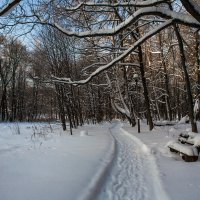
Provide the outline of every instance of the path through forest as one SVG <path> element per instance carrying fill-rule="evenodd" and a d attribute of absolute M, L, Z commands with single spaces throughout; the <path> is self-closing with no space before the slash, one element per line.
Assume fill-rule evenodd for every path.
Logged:
<path fill-rule="evenodd" d="M 133 136 L 126 132 L 121 128 L 121 123 L 117 122 L 111 129 L 110 127 L 110 132 L 113 137 L 115 141 L 116 147 L 116 153 L 115 158 L 102 187 L 97 198 L 99 200 L 107 199 L 108 200 L 135 200 L 160 199 L 164 200 L 168 198 L 163 188 L 159 177 L 159 173 L 153 157 L 146 146 Z"/>

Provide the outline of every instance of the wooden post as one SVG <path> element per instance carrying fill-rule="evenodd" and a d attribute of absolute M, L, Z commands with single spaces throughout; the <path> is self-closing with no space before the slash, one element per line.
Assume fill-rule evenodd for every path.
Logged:
<path fill-rule="evenodd" d="M 140 133 L 140 119 L 138 117 L 138 133 Z"/>

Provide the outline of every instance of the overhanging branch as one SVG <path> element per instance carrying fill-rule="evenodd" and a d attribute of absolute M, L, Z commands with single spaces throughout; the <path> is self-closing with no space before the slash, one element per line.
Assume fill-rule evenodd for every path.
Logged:
<path fill-rule="evenodd" d="M 9 1 L 11 2 L 9 3 L 2 8 L 1 8 L 0 12 L 0 16 L 2 16 L 6 14 L 12 10 L 10 9 L 12 9 L 16 6 L 22 1 L 20 0 L 11 0 L 13 1 Z"/>
<path fill-rule="evenodd" d="M 47 24 L 57 29 L 63 33 L 68 36 L 73 36 L 81 38 L 88 37 L 106 36 L 110 36 L 118 34 L 120 32 L 131 25 L 135 22 L 140 18 L 144 16 L 151 15 L 158 16 L 165 19 L 171 19 L 175 21 L 176 23 L 188 25 L 192 27 L 200 28 L 200 23 L 190 15 L 179 13 L 173 11 L 167 10 L 160 8 L 155 7 L 151 8 L 150 7 L 146 8 L 142 8 L 137 11 L 127 19 L 118 25 L 114 28 L 110 29 L 100 29 L 89 31 L 79 32 L 81 33 L 70 31 L 60 26 L 59 24 L 51 22 L 46 21 L 37 16 L 41 23 L 43 24 Z"/>
<path fill-rule="evenodd" d="M 70 84 L 75 85 L 82 85 L 87 83 L 91 81 L 94 77 L 98 75 L 104 71 L 109 69 L 115 65 L 117 63 L 126 57 L 132 52 L 139 46 L 143 43 L 148 39 L 162 30 L 170 26 L 173 22 L 173 20 L 169 20 L 167 21 L 161 25 L 149 32 L 138 40 L 138 41 L 134 42 L 136 43 L 128 49 L 122 54 L 115 59 L 111 61 L 111 62 L 106 65 L 104 65 L 95 70 L 87 79 L 78 81 L 73 81 L 69 78 L 64 78 L 52 77 L 52 81 L 55 82 Z"/>

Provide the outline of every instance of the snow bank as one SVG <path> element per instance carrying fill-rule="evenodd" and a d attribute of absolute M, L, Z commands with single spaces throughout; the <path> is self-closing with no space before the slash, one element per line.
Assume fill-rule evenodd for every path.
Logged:
<path fill-rule="evenodd" d="M 102 125 L 86 125 L 78 129 L 73 129 L 73 135 L 71 136 L 69 132 L 63 132 L 60 124 L 57 128 L 51 125 L 52 129 L 47 123 L 19 123 L 20 134 L 17 134 L 15 125 L 10 123 L 1 123 L 0 130 L 0 200 L 42 200 L 85 199 L 92 199 L 92 197 L 97 190 L 102 178 L 111 162 L 114 155 L 115 148 L 113 139 L 108 135 L 110 124 Z M 80 131 L 89 130 L 91 137 L 80 137 Z"/>
<path fill-rule="evenodd" d="M 172 121 L 165 120 L 161 121 L 154 121 L 154 124 L 157 126 L 163 126 L 167 125 L 171 126 L 176 124 L 176 121 Z"/>
<path fill-rule="evenodd" d="M 192 162 L 188 163 L 183 161 L 183 160 L 178 154 L 174 154 L 170 152 L 168 147 L 165 145 L 171 140 L 176 140 L 181 132 L 191 132 L 191 124 L 184 123 L 175 125 L 174 128 L 178 130 L 172 134 L 168 130 L 174 127 L 162 126 L 164 127 L 155 127 L 153 131 L 149 131 L 149 127 L 141 121 L 141 134 L 137 134 L 137 126 L 132 128 L 129 124 L 124 124 L 124 129 L 138 138 L 144 143 L 145 143 L 152 152 L 152 149 L 156 151 L 153 155 L 156 159 L 157 165 L 159 169 L 162 182 L 167 193 L 172 200 L 190 200 L 188 199 L 195 200 L 199 200 L 200 194 L 200 175 L 199 171 L 200 163 L 200 157 L 196 162 Z M 197 121 L 198 130 L 200 131 L 200 123 Z"/>
<path fill-rule="evenodd" d="M 196 135 L 193 139 L 194 143 L 194 146 L 200 147 L 200 135 Z"/>
<path fill-rule="evenodd" d="M 187 132 L 191 132 L 192 131 L 191 127 L 187 127 L 186 130 Z"/>
<path fill-rule="evenodd" d="M 197 135 L 197 133 L 192 132 L 188 132 L 189 137 L 192 138 L 196 137 Z"/>
<path fill-rule="evenodd" d="M 87 130 L 84 130 L 80 131 L 80 136 L 88 136 L 88 131 Z"/>

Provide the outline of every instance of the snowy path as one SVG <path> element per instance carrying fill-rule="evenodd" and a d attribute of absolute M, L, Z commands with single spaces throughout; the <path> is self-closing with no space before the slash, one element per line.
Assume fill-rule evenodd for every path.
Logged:
<path fill-rule="evenodd" d="M 108 174 L 104 184 L 99 193 L 97 199 L 100 200 L 150 200 L 167 199 L 165 192 L 162 188 L 159 178 L 157 169 L 154 161 L 148 151 L 146 146 L 141 147 L 140 141 L 138 141 L 130 135 L 122 130 L 120 123 L 116 123 L 114 127 L 110 129 L 111 135 L 114 137 L 116 146 L 116 153 L 114 161 L 112 166 Z"/>

